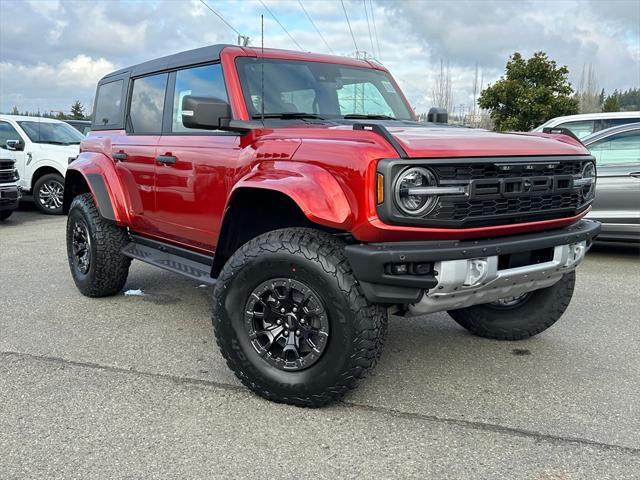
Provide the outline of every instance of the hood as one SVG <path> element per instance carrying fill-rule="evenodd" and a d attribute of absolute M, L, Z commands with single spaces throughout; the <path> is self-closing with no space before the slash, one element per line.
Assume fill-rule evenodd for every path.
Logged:
<path fill-rule="evenodd" d="M 531 134 L 527 133 L 498 133 L 485 130 L 464 128 L 424 126 L 397 127 L 387 124 L 387 128 L 411 158 L 430 157 L 472 157 L 495 156 L 531 156 L 554 155 L 585 155 L 590 153 L 585 147 L 570 137 L 562 135 Z"/>

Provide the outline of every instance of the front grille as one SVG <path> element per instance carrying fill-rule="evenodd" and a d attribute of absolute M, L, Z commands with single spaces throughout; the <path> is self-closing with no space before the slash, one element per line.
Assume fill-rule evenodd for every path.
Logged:
<path fill-rule="evenodd" d="M 506 163 L 510 168 L 506 170 L 500 168 L 501 164 L 497 160 L 495 164 L 453 165 L 440 165 L 432 167 L 440 180 L 469 180 L 474 179 L 497 178 L 527 177 L 552 174 L 557 175 L 575 175 L 581 173 L 584 163 L 583 161 L 564 161 L 566 162 L 553 161 L 538 163 L 512 164 Z"/>
<path fill-rule="evenodd" d="M 530 157 L 449 159 L 401 160 L 384 160 L 379 163 L 378 172 L 384 174 L 386 188 L 393 190 L 394 180 L 406 168 L 418 166 L 430 169 L 437 178 L 438 187 L 463 187 L 464 193 L 440 194 L 434 208 L 419 217 L 406 215 L 392 200 L 378 207 L 378 213 L 385 222 L 399 224 L 453 228 L 468 228 L 511 224 L 560 218 L 573 216 L 584 210 L 592 200 L 583 196 L 583 189 L 578 182 L 587 163 L 594 161 L 592 157 Z"/>
<path fill-rule="evenodd" d="M 17 179 L 15 173 L 15 162 L 12 160 L 0 160 L 0 183 L 4 183 L 15 182 Z"/>
<path fill-rule="evenodd" d="M 15 170 L 13 168 L 10 170 L 0 170 L 0 183 L 4 183 L 15 182 L 17 179 L 15 174 Z"/>

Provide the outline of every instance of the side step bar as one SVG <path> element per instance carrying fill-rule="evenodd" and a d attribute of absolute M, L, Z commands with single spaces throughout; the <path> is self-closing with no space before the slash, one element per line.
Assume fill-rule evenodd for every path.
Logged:
<path fill-rule="evenodd" d="M 121 250 L 122 254 L 134 259 L 140 260 L 172 272 L 177 273 L 202 283 L 212 285 L 217 281 L 210 276 L 213 261 L 213 257 L 197 253 L 178 247 L 142 237 L 132 235 L 132 241 Z"/>

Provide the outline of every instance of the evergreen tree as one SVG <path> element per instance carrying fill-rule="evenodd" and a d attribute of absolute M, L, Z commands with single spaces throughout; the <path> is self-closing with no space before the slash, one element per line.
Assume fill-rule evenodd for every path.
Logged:
<path fill-rule="evenodd" d="M 71 109 L 71 119 L 80 120 L 81 120 L 85 118 L 84 111 L 84 107 L 80 102 L 79 100 L 76 100 L 72 106 Z"/>
<path fill-rule="evenodd" d="M 521 131 L 528 131 L 554 117 L 578 113 L 578 101 L 572 97 L 573 90 L 568 80 L 568 70 L 566 66 L 558 67 L 555 61 L 549 59 L 544 52 L 536 52 L 530 59 L 525 59 L 516 51 L 507 62 L 505 75 L 481 92 L 478 103 L 481 108 L 489 110 L 496 129 L 500 131 L 510 130 Z"/>
<path fill-rule="evenodd" d="M 619 112 L 620 110 L 620 106 L 618 100 L 618 98 L 614 96 L 608 96 L 603 105 L 602 110 L 604 112 Z"/>

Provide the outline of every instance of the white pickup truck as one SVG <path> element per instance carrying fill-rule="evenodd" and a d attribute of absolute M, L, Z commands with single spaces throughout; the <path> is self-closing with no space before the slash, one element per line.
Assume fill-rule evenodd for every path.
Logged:
<path fill-rule="evenodd" d="M 12 152 L 0 148 L 0 221 L 6 220 L 18 206 L 18 203 L 21 196 L 21 190 L 19 184 L 19 175 L 15 163 L 15 157 Z"/>
<path fill-rule="evenodd" d="M 85 138 L 79 131 L 62 121 L 47 118 L 10 115 L 0 115 L 0 149 L 11 151 L 15 156 L 16 164 L 20 177 L 20 183 L 23 193 L 32 195 L 37 208 L 42 212 L 48 214 L 61 214 L 64 189 L 64 178 L 70 157 L 76 157 L 79 152 L 79 144 Z"/>

